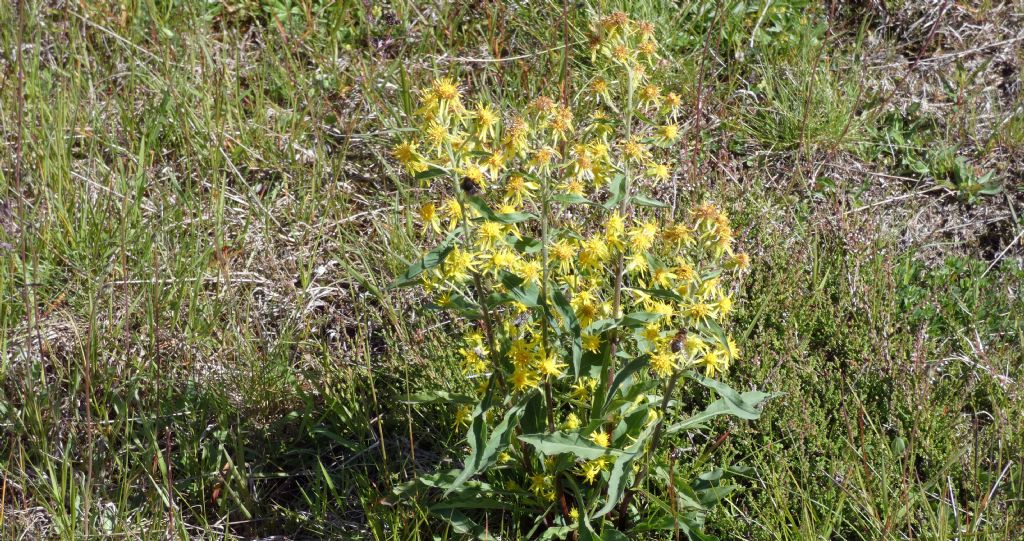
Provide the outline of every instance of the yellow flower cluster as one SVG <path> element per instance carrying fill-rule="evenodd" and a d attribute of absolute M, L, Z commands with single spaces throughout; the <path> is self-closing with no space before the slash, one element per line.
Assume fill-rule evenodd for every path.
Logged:
<path fill-rule="evenodd" d="M 581 430 L 599 382 L 597 372 L 580 369 L 580 355 L 598 358 L 612 350 L 648 359 L 651 375 L 665 379 L 686 368 L 701 368 L 709 377 L 727 370 L 740 353 L 725 329 L 734 305 L 731 279 L 750 264 L 748 255 L 735 251 L 735 234 L 726 211 L 710 202 L 700 202 L 675 216 L 664 215 L 666 206 L 645 198 L 643 207 L 630 203 L 631 192 L 672 178 L 669 147 L 679 140 L 680 95 L 665 91 L 654 78 L 658 47 L 652 26 L 615 12 L 595 23 L 590 48 L 598 70 L 574 106 L 540 95 L 518 111 L 505 111 L 486 101 L 468 102 L 456 80 L 442 77 L 420 92 L 411 137 L 399 142 L 392 152 L 397 162 L 438 199 L 422 202 L 417 211 L 424 237 L 442 245 L 438 264 L 419 275 L 438 306 L 458 310 L 476 322 L 459 352 L 465 374 L 483 379 L 497 372 L 507 393 L 529 393 L 541 388 L 556 407 L 563 431 Z M 579 463 L 577 473 L 590 485 L 610 466 L 608 458 Z M 537 496 L 554 497 L 550 476 L 537 472 L 529 483 Z M 586 437 L 599 448 L 617 445 L 608 432 L 596 430 Z M 458 422 L 465 423 L 469 411 L 460 411 Z"/>

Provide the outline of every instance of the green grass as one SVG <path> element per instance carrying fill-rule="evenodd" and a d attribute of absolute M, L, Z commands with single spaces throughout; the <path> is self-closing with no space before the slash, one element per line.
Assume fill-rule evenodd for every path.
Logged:
<path fill-rule="evenodd" d="M 11 3 L 0 5 L 0 190 L 5 195 L 0 212 L 0 535 L 5 538 L 324 537 L 399 539 L 460 537 L 418 501 L 398 501 L 392 490 L 419 473 L 457 465 L 463 453 L 447 405 L 407 406 L 401 396 L 457 381 L 453 323 L 424 308 L 416 292 L 389 292 L 384 286 L 421 250 L 410 211 L 419 187 L 401 179 L 387 152 L 412 104 L 411 90 L 445 73 L 501 102 L 520 105 L 538 93 L 557 94 L 563 36 L 562 4 L 392 2 L 378 10 L 360 2 L 152 1 L 54 4 L 27 1 L 22 22 Z M 741 293 L 736 333 L 747 358 L 729 377 L 731 386 L 780 392 L 757 423 L 715 423 L 703 438 L 675 442 L 681 455 L 753 467 L 744 488 L 708 520 L 709 532 L 725 539 L 1012 539 L 1024 530 L 1024 399 L 1024 303 L 1020 301 L 1022 193 L 1012 184 L 971 204 L 937 194 L 906 198 L 925 177 L 894 181 L 833 172 L 832 191 L 811 194 L 790 179 L 817 176 L 819 161 L 907 178 L 885 135 L 893 110 L 906 111 L 908 95 L 869 83 L 900 80 L 900 70 L 867 70 L 860 22 L 790 1 L 788 11 L 767 14 L 751 40 L 763 4 L 731 2 L 721 9 L 651 0 L 630 8 L 657 22 L 669 71 L 678 77 L 686 104 L 701 103 L 700 121 L 684 124 L 686 137 L 703 143 L 679 160 L 678 204 L 707 196 L 728 206 L 754 268 Z M 913 127 L 908 147 L 948 146 L 1009 178 L 1023 160 L 1019 106 L 989 92 L 969 89 L 933 97 L 954 115 L 934 114 L 941 127 Z M 569 12 L 570 43 L 586 27 L 586 14 Z M 875 21 L 863 27 L 894 49 L 902 46 Z M 582 56 L 570 66 L 577 89 L 588 72 Z M 827 56 L 808 46 L 810 35 L 826 44 Z M 481 58 L 529 56 L 497 63 Z"/>

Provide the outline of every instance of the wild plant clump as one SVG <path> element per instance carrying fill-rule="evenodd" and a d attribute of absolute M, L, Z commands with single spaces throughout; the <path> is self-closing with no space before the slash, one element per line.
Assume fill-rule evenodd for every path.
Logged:
<path fill-rule="evenodd" d="M 418 211 L 424 238 L 438 246 L 414 263 L 394 285 L 422 285 L 435 308 L 451 311 L 470 328 L 460 349 L 468 394 L 432 394 L 454 403 L 455 426 L 467 428 L 468 455 L 461 469 L 425 477 L 403 489 L 406 493 L 441 488 L 444 498 L 432 509 L 462 529 L 484 531 L 478 521 L 512 520 L 531 536 L 544 529 L 556 535 L 609 533 L 612 523 L 696 532 L 727 471 L 717 470 L 691 482 L 674 475 L 670 450 L 676 435 L 723 413 L 753 419 L 764 393 L 738 393 L 713 379 L 741 357 L 728 330 L 736 279 L 749 264 L 749 256 L 735 250 L 734 233 L 725 210 L 706 200 L 673 217 L 670 207 L 641 193 L 671 179 L 682 105 L 679 95 L 659 87 L 658 48 L 653 25 L 615 12 L 594 22 L 590 44 L 592 75 L 575 98 L 535 97 L 523 111 L 505 111 L 496 104 L 468 101 L 456 81 L 444 77 L 420 92 L 412 134 L 397 145 L 393 154 L 407 172 L 440 198 L 423 201 Z M 702 396 L 698 387 L 677 385 L 681 377 L 712 389 L 721 396 L 704 411 L 688 417 L 681 412 L 679 390 L 691 401 Z"/>

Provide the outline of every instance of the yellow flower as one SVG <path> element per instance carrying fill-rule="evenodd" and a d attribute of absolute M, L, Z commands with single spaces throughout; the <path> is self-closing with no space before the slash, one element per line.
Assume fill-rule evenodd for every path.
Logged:
<path fill-rule="evenodd" d="M 582 348 L 586 351 L 593 353 L 599 353 L 601 346 L 601 339 L 599 335 L 582 334 Z"/>
<path fill-rule="evenodd" d="M 528 164 L 531 170 L 543 172 L 547 171 L 552 161 L 556 158 L 560 157 L 557 151 L 553 148 L 549 146 L 545 146 L 534 151 Z"/>
<path fill-rule="evenodd" d="M 591 434 L 590 438 L 593 443 L 597 446 L 607 448 L 610 444 L 610 435 L 606 432 L 602 430 L 598 430 Z"/>
<path fill-rule="evenodd" d="M 504 227 L 501 223 L 488 221 L 481 224 L 478 230 L 477 242 L 481 249 L 491 249 L 496 243 L 504 238 Z"/>
<path fill-rule="evenodd" d="M 730 361 L 736 360 L 740 358 L 741 353 L 739 349 L 732 336 L 728 336 L 725 351 Z"/>
<path fill-rule="evenodd" d="M 497 114 L 487 105 L 479 105 L 474 114 L 477 134 L 483 141 L 487 141 L 493 134 L 498 118 Z"/>
<path fill-rule="evenodd" d="M 442 148 L 446 143 L 450 143 L 452 139 L 447 127 L 432 120 L 424 131 L 426 138 L 436 155 L 440 155 Z"/>
<path fill-rule="evenodd" d="M 640 89 L 639 95 L 641 103 L 657 104 L 660 98 L 661 89 L 657 85 L 649 84 Z"/>
<path fill-rule="evenodd" d="M 416 143 L 404 140 L 393 149 L 393 154 L 398 161 L 403 165 L 410 174 L 415 174 L 426 169 L 427 167 L 418 151 Z"/>
<path fill-rule="evenodd" d="M 677 264 L 674 271 L 680 281 L 687 284 L 695 279 L 697 275 L 694 267 L 686 260 L 680 257 L 675 260 Z"/>
<path fill-rule="evenodd" d="M 707 377 L 714 377 L 718 373 L 724 373 L 728 368 L 729 361 L 727 356 L 724 352 L 720 351 L 708 351 L 701 360 L 701 362 L 705 367 L 705 373 Z"/>
<path fill-rule="evenodd" d="M 600 474 L 606 470 L 608 466 L 608 457 L 599 457 L 599 458 L 587 461 L 580 466 L 579 473 L 585 480 L 588 484 L 592 484 L 596 481 Z"/>
<path fill-rule="evenodd" d="M 501 271 L 506 271 L 511 270 L 517 266 L 520 260 L 518 256 L 508 248 L 501 248 L 484 255 L 485 270 L 490 271 L 493 275 L 497 275 Z"/>
<path fill-rule="evenodd" d="M 658 267 L 653 270 L 650 282 L 651 287 L 667 288 L 665 289 L 671 288 L 672 281 L 679 277 L 667 267 Z"/>
<path fill-rule="evenodd" d="M 661 351 L 651 356 L 650 363 L 652 370 L 660 377 L 666 377 L 670 376 L 676 367 L 675 355 L 670 352 Z"/>
<path fill-rule="evenodd" d="M 574 522 L 578 521 L 579 519 L 579 512 L 578 510 L 575 506 L 569 509 L 569 518 Z"/>
<path fill-rule="evenodd" d="M 568 194 L 580 196 L 583 196 L 584 192 L 584 184 L 577 179 L 573 178 L 561 186 L 559 187 L 563 190 Z"/>
<path fill-rule="evenodd" d="M 581 265 L 588 268 L 598 268 L 609 256 L 609 249 L 607 244 L 599 237 L 591 237 L 583 242 L 578 259 Z"/>
<path fill-rule="evenodd" d="M 703 322 L 712 315 L 712 307 L 708 304 L 701 302 L 689 305 L 686 309 L 687 314 L 693 323 L 698 323 Z"/>
<path fill-rule="evenodd" d="M 705 351 L 707 347 L 704 341 L 693 334 L 688 334 L 684 342 L 684 349 L 689 357 L 693 357 L 698 353 Z"/>
<path fill-rule="evenodd" d="M 550 126 L 555 136 L 556 141 L 563 137 L 568 133 L 573 131 L 573 114 L 570 108 L 566 106 L 558 106 L 553 113 Z"/>
<path fill-rule="evenodd" d="M 460 92 L 457 84 L 450 78 L 440 78 L 442 79 L 435 80 L 432 85 L 432 92 L 435 97 L 440 100 L 453 100 L 459 98 Z"/>
<path fill-rule="evenodd" d="M 643 41 L 638 47 L 638 52 L 642 55 L 646 57 L 652 57 L 655 53 L 657 48 L 656 44 L 652 41 Z"/>
<path fill-rule="evenodd" d="M 664 97 L 663 102 L 664 105 L 670 112 L 675 113 L 678 108 L 680 107 L 682 102 L 680 96 L 674 92 L 670 92 Z"/>
<path fill-rule="evenodd" d="M 712 203 L 704 203 L 693 208 L 690 212 L 699 224 L 712 224 L 717 221 L 721 211 Z"/>
<path fill-rule="evenodd" d="M 561 239 L 550 245 L 548 252 L 552 260 L 557 266 L 558 270 L 563 273 L 569 272 L 571 268 L 573 260 L 577 252 L 576 248 L 569 240 Z"/>
<path fill-rule="evenodd" d="M 528 106 L 528 109 L 533 112 L 539 114 L 545 114 L 551 112 L 555 107 L 555 102 L 550 98 L 546 96 L 539 96 L 533 99 Z"/>
<path fill-rule="evenodd" d="M 526 148 L 530 128 L 528 124 L 522 117 L 514 117 L 508 121 L 505 127 L 505 134 L 503 140 L 503 144 L 509 152 L 510 155 L 520 155 Z"/>
<path fill-rule="evenodd" d="M 556 378 L 562 375 L 567 365 L 559 362 L 556 356 L 553 353 L 539 363 L 538 370 L 541 375 L 554 377 Z"/>
<path fill-rule="evenodd" d="M 731 297 L 727 294 L 723 294 L 719 299 L 717 304 L 718 310 L 722 317 L 726 317 L 731 313 L 734 303 Z"/>
<path fill-rule="evenodd" d="M 485 163 L 488 172 L 492 178 L 497 178 L 499 173 L 505 166 L 506 158 L 502 151 L 498 150 L 490 154 Z"/>
<path fill-rule="evenodd" d="M 504 451 L 498 454 L 497 461 L 500 464 L 506 464 L 512 461 L 513 457 L 507 452 Z"/>
<path fill-rule="evenodd" d="M 476 271 L 476 263 L 474 254 L 467 252 L 456 246 L 445 259 L 443 267 L 443 272 L 446 278 L 458 282 L 467 281 L 470 277 L 470 273 Z"/>
<path fill-rule="evenodd" d="M 541 280 L 543 270 L 541 262 L 535 260 L 531 261 L 520 260 L 518 264 L 515 267 L 515 274 L 524 279 L 526 283 L 530 283 L 539 284 Z"/>
<path fill-rule="evenodd" d="M 460 348 L 460 352 L 463 356 L 463 368 L 466 373 L 481 373 L 486 371 L 487 367 L 485 360 L 487 352 L 484 348 L 477 347 L 475 348 Z"/>
<path fill-rule="evenodd" d="M 566 430 L 572 431 L 578 429 L 581 425 L 581 421 L 578 416 L 574 413 L 569 413 L 564 422 L 562 426 Z"/>
<path fill-rule="evenodd" d="M 588 401 L 591 394 L 595 390 L 598 383 L 596 379 L 588 377 L 583 377 L 573 383 L 570 395 L 575 399 L 584 402 Z"/>
<path fill-rule="evenodd" d="M 641 252 L 649 250 L 653 246 L 658 234 L 658 228 L 656 224 L 652 222 L 644 222 L 629 230 L 630 250 L 634 252 Z"/>
<path fill-rule="evenodd" d="M 660 326 L 655 323 L 652 323 L 645 326 L 642 332 L 643 338 L 650 342 L 657 342 L 661 337 L 661 330 Z"/>
<path fill-rule="evenodd" d="M 457 411 L 455 416 L 454 423 L 455 428 L 468 425 L 472 419 L 472 408 L 468 405 L 462 405 Z"/>
<path fill-rule="evenodd" d="M 441 229 L 436 207 L 433 202 L 427 202 L 422 205 L 419 210 L 419 216 L 422 223 L 424 232 L 432 228 L 436 233 L 441 233 Z"/>
<path fill-rule="evenodd" d="M 542 473 L 535 473 L 530 478 L 530 490 L 536 494 L 540 495 L 548 490 L 552 486 L 553 478 Z"/>
<path fill-rule="evenodd" d="M 525 197 L 527 199 L 532 199 L 533 193 L 541 187 L 534 182 L 527 181 L 522 175 L 511 175 L 506 184 L 506 192 L 505 197 L 516 206 L 520 205 Z"/>
<path fill-rule="evenodd" d="M 605 224 L 604 231 L 604 240 L 607 245 L 620 250 L 622 246 L 622 237 L 625 231 L 625 227 L 623 217 L 615 210 L 608 218 Z"/>
<path fill-rule="evenodd" d="M 649 158 L 649 152 L 646 146 L 640 142 L 639 138 L 633 137 L 621 144 L 621 148 L 624 156 L 629 159 L 636 162 L 642 162 Z"/>
<path fill-rule="evenodd" d="M 461 169 L 460 173 L 463 177 L 473 181 L 478 188 L 486 188 L 486 182 L 483 169 L 477 164 L 472 163 Z"/>
<path fill-rule="evenodd" d="M 513 388 L 518 391 L 521 391 L 535 387 L 539 382 L 539 378 L 537 374 L 525 367 L 517 367 L 512 374 L 511 381 Z"/>
<path fill-rule="evenodd" d="M 678 223 L 664 229 L 662 233 L 663 237 L 666 242 L 674 244 L 676 248 L 682 245 L 687 245 L 692 244 L 694 240 L 692 231 L 686 224 Z"/>
<path fill-rule="evenodd" d="M 652 162 L 647 170 L 647 175 L 657 182 L 667 181 L 671 176 L 670 167 L 666 164 Z"/>
<path fill-rule="evenodd" d="M 450 231 L 458 227 L 463 216 L 462 207 L 460 203 L 455 198 L 449 198 L 444 203 L 442 207 L 442 213 L 448 221 L 448 230 Z"/>
<path fill-rule="evenodd" d="M 626 263 L 626 272 L 633 273 L 646 274 L 649 269 L 649 263 L 646 256 L 643 252 L 636 252 L 629 257 Z"/>
<path fill-rule="evenodd" d="M 750 262 L 748 254 L 743 253 L 739 253 L 732 256 L 726 263 L 726 268 L 734 269 L 742 271 L 749 267 Z"/>
<path fill-rule="evenodd" d="M 615 60 L 624 64 L 628 63 L 630 59 L 630 53 L 629 49 L 624 45 L 620 44 L 613 47 L 611 51 L 612 56 Z"/>
<path fill-rule="evenodd" d="M 679 134 L 679 127 L 675 124 L 668 124 L 658 128 L 656 132 L 655 141 L 662 145 L 666 145 L 676 141 Z"/>

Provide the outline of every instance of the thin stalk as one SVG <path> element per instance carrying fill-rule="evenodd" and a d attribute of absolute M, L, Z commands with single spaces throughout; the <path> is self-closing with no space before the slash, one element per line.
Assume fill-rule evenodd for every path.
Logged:
<path fill-rule="evenodd" d="M 498 360 L 492 321 L 486 303 L 486 297 L 482 279 L 479 273 L 473 272 L 473 279 L 477 297 L 477 301 L 480 307 L 485 336 L 488 342 L 488 356 L 490 357 L 492 370 L 496 375 L 499 383 L 504 389 L 505 383 Z M 463 230 L 463 238 L 468 240 L 470 231 L 467 218 L 468 210 L 466 202 L 466 194 L 459 184 L 458 178 L 452 174 L 452 182 L 461 211 L 461 218 Z M 454 170 L 459 166 L 449 143 L 447 149 Z"/>
<path fill-rule="evenodd" d="M 648 449 L 646 458 L 643 467 L 634 480 L 633 487 L 640 487 L 649 472 L 650 465 L 658 448 L 663 431 L 664 423 L 667 407 L 681 373 L 677 369 L 665 385 L 665 388 L 660 408 L 661 415 L 658 420 Z M 620 528 L 626 526 L 625 522 L 628 518 L 628 508 L 636 491 L 632 489 L 628 489 L 619 507 L 619 524 Z"/>
<path fill-rule="evenodd" d="M 625 137 L 627 142 L 632 138 L 632 122 L 634 103 L 635 82 L 632 71 L 627 68 L 627 104 L 625 116 Z M 624 254 L 621 249 L 617 253 L 613 301 L 613 318 L 618 318 L 621 306 L 621 294 L 623 278 Z M 624 219 L 629 205 L 629 197 L 631 182 L 631 171 L 628 156 L 623 165 L 624 177 L 623 195 L 618 208 L 619 216 Z M 611 341 L 609 350 L 608 375 L 605 388 L 610 389 L 616 370 L 616 364 L 615 359 L 619 337 L 618 329 L 614 329 L 612 333 Z"/>
<path fill-rule="evenodd" d="M 550 354 L 550 333 L 548 313 L 548 297 L 549 271 L 548 238 L 549 232 L 548 215 L 550 210 L 549 193 L 549 184 L 546 174 L 542 180 L 541 238 L 542 248 L 542 273 L 541 292 L 542 316 L 542 343 L 543 353 L 545 360 Z M 554 402 L 550 377 L 548 375 L 545 382 L 545 393 L 547 408 L 547 421 L 549 433 L 554 431 Z"/>

